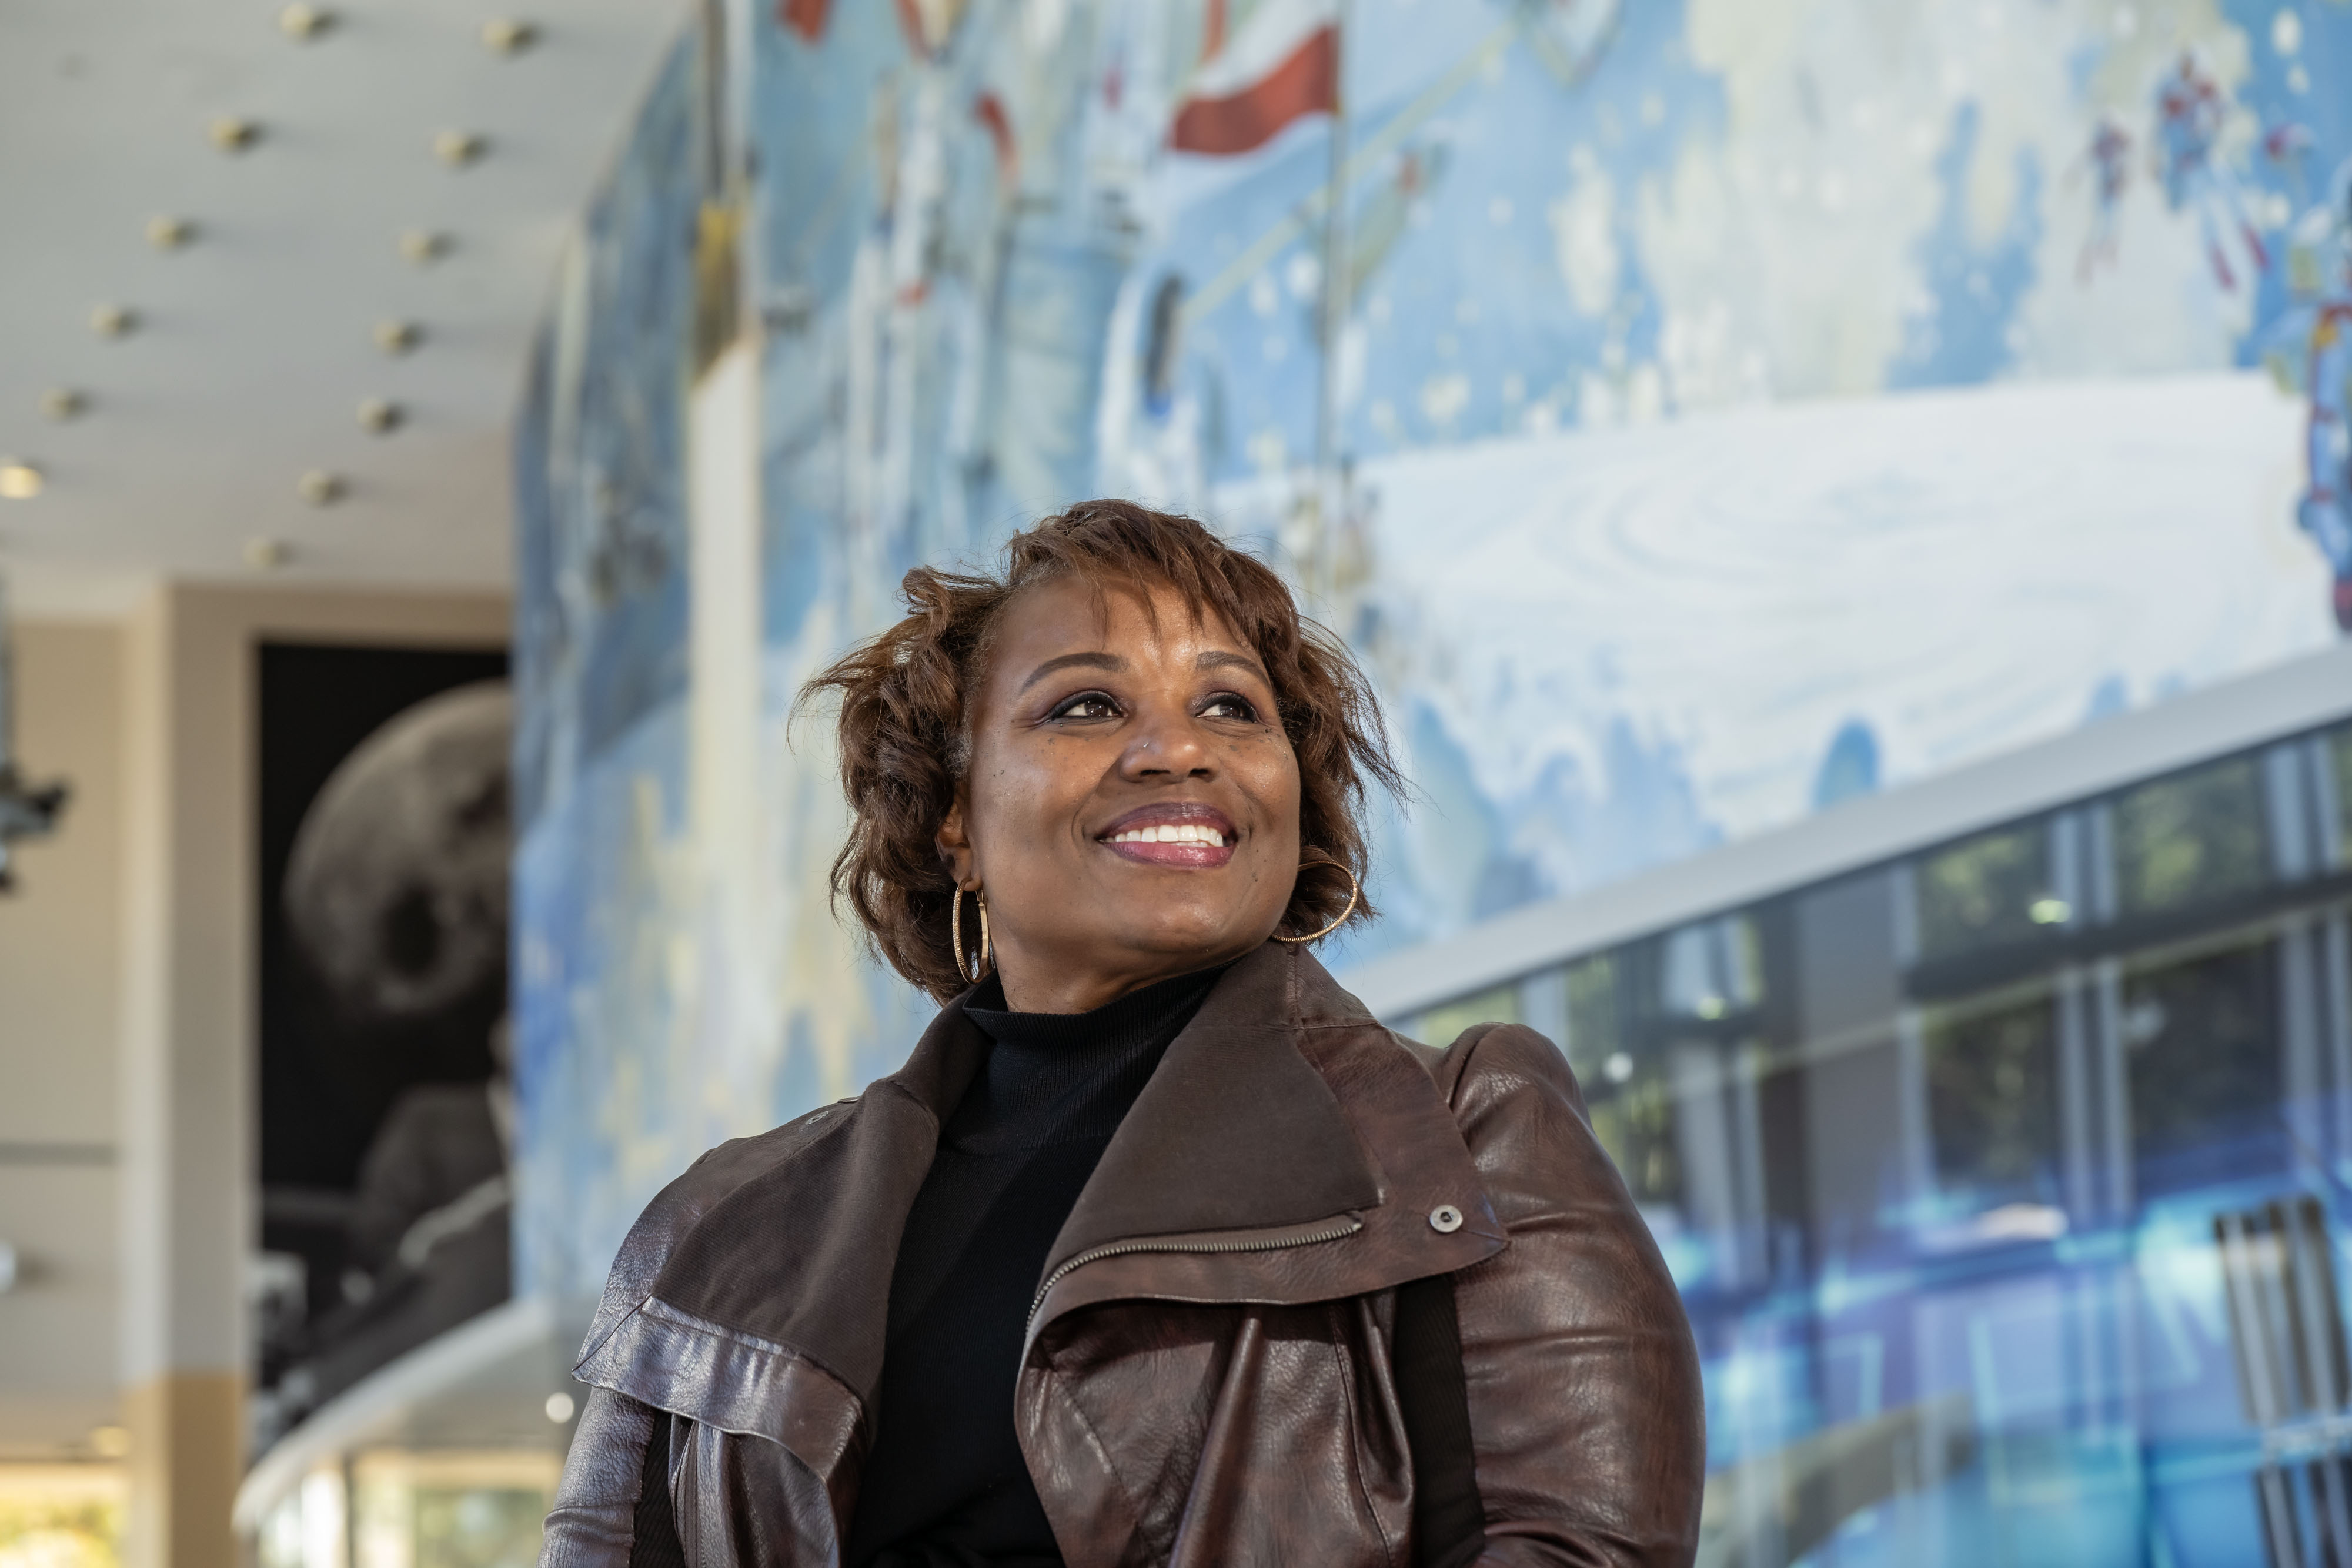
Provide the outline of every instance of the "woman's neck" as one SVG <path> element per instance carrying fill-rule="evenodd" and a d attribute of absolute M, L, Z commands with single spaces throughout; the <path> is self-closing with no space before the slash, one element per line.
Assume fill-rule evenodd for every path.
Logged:
<path fill-rule="evenodd" d="M 1238 951 L 1219 951 L 1185 955 L 1152 955 L 1150 963 L 1115 972 L 1077 972 L 1026 963 L 1000 953 L 998 969 L 1006 1011 L 1034 1014 L 1075 1014 L 1090 1012 L 1158 983 L 1226 966 L 1259 944 L 1253 943 Z"/>

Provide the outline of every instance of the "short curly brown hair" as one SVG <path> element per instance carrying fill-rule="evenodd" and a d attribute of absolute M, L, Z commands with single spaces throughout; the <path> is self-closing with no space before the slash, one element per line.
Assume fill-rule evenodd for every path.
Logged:
<path fill-rule="evenodd" d="M 1300 770 L 1302 872 L 1277 931 L 1296 936 L 1317 931 L 1339 916 L 1367 863 L 1367 783 L 1403 794 L 1374 693 L 1339 638 L 1304 616 L 1276 573 L 1193 520 L 1114 498 L 1084 502 L 1015 536 L 1005 545 L 1003 570 L 994 576 L 918 567 L 902 580 L 908 618 L 856 648 L 803 686 L 800 705 L 837 697 L 842 782 L 855 820 L 831 874 L 835 904 L 845 899 L 882 957 L 910 982 L 942 1002 L 968 988 L 950 942 L 950 913 L 957 888 L 935 841 L 970 760 L 971 695 L 982 686 L 993 631 L 1005 607 L 1027 588 L 1070 574 L 1106 589 L 1165 585 L 1180 593 L 1194 615 L 1213 610 L 1250 644 L 1266 670 Z M 1350 920 L 1373 916 L 1370 900 L 1359 899 Z"/>

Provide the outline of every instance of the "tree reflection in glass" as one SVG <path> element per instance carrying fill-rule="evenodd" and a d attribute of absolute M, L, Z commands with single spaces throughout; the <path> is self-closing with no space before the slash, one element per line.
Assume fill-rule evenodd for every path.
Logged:
<path fill-rule="evenodd" d="M 1916 870 L 1922 955 L 1932 959 L 2030 938 L 2042 926 L 2062 923 L 2069 913 L 2051 903 L 2047 828 L 2038 821 L 1975 837 L 1921 858 Z"/>
<path fill-rule="evenodd" d="M 1993 1008 L 1956 1009 L 1927 1019 L 1924 1033 L 1931 1137 L 1937 1186 L 1948 1197 L 1985 1209 L 2017 1201 L 2055 1201 L 2058 1149 L 2055 1084 L 2055 1029 L 2053 998 L 2046 993 Z"/>
<path fill-rule="evenodd" d="M 2122 911 L 2128 915 L 2164 914 L 2263 885 L 2267 865 L 2257 764 L 2253 758 L 2241 758 L 2137 788 L 2118 799 L 2113 808 L 2117 878 Z"/>
<path fill-rule="evenodd" d="M 2128 1057 L 2133 1135 L 2144 1188 L 2170 1186 L 2197 1178 L 2196 1167 L 2226 1158 L 2243 1169 L 2246 1138 L 2279 1126 L 2278 1101 L 2283 1090 L 2274 1004 L 2275 958 L 2271 945 L 2264 941 L 2133 973 L 2123 986 L 2121 1029 Z"/>

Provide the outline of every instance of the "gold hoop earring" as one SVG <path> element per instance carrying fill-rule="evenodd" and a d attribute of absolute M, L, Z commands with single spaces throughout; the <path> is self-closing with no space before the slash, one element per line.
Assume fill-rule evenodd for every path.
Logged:
<path fill-rule="evenodd" d="M 951 900 L 951 940 L 960 977 L 975 985 L 984 979 L 992 968 L 992 952 L 985 900 L 979 888 L 971 889 L 978 912 L 980 925 L 980 944 L 978 955 L 971 968 L 966 969 L 966 954 L 961 933 L 961 908 L 964 889 L 958 887 Z"/>
<path fill-rule="evenodd" d="M 1357 906 L 1360 894 L 1360 883 L 1355 873 L 1342 862 L 1334 860 L 1301 862 L 1301 871 L 1316 865 L 1333 865 L 1349 876 L 1351 886 L 1350 898 L 1340 915 L 1320 930 L 1306 936 L 1276 936 L 1273 940 L 1294 945 L 1310 943 L 1328 935 L 1348 920 Z"/>

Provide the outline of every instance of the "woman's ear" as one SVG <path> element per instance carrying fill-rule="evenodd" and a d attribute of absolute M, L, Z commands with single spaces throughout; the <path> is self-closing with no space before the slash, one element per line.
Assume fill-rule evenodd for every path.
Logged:
<path fill-rule="evenodd" d="M 959 790 L 959 797 L 950 806 L 935 835 L 935 846 L 959 888 L 970 886 L 975 883 L 975 857 L 966 831 L 963 802 Z"/>

